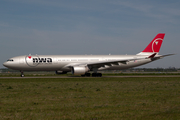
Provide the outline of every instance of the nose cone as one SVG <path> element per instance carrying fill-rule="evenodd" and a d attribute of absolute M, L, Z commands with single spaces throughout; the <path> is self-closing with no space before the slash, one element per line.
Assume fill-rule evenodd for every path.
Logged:
<path fill-rule="evenodd" d="M 6 61 L 5 63 L 4 61 L 3 66 L 8 67 L 8 63 Z"/>

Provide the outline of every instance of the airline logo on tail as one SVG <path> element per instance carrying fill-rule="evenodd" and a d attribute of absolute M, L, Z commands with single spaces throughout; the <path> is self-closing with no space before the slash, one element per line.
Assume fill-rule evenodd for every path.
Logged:
<path fill-rule="evenodd" d="M 155 53 L 159 53 L 161 46 L 162 43 L 165 35 L 164 33 L 161 33 L 157 34 L 155 38 L 151 41 L 147 47 L 140 53 L 137 55 L 150 54 Z"/>
<path fill-rule="evenodd" d="M 163 39 L 159 38 L 155 40 L 154 41 L 152 45 L 152 52 L 159 52 L 161 45 L 163 41 Z"/>

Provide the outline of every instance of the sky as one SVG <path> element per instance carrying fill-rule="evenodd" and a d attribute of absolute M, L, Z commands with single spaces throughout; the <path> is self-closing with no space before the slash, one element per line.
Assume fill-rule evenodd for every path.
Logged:
<path fill-rule="evenodd" d="M 160 54 L 164 55 L 165 54 L 175 53 L 177 55 L 170 56 L 154 62 L 141 66 L 141 68 L 155 68 L 159 67 L 164 68 L 173 67 L 180 68 L 180 57 L 179 53 L 180 49 L 180 38 L 179 40 L 180 32 L 180 0 L 174 0 L 169 1 L 159 0 L 84 0 L 0 0 L 0 68 L 4 68 L 2 64 L 8 59 L 16 56 L 33 54 L 44 55 L 83 55 L 87 54 L 100 55 L 106 55 L 110 54 L 114 55 L 129 54 L 136 54 L 145 49 L 145 48 L 158 33 L 166 33 L 164 40 L 161 47 Z"/>

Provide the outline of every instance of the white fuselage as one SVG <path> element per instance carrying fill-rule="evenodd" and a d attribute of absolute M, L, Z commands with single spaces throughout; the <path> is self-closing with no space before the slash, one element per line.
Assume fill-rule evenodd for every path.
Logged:
<path fill-rule="evenodd" d="M 31 55 L 30 57 L 28 56 L 20 56 L 11 58 L 11 59 L 3 64 L 5 66 L 12 69 L 23 71 L 66 71 L 68 72 L 72 70 L 68 67 L 66 66 L 72 66 L 79 65 L 79 66 L 88 64 L 93 63 L 101 63 L 110 61 L 114 61 L 132 59 L 137 59 L 139 60 L 132 60 L 125 63 L 121 63 L 115 64 L 105 65 L 101 67 L 97 67 L 97 70 L 118 70 L 130 68 L 138 66 L 151 62 L 153 60 L 150 58 L 146 58 L 148 56 L 142 55 Z M 145 59 L 139 59 L 140 58 L 144 58 Z M 94 68 L 97 66 L 93 66 Z M 92 69 L 89 70 L 92 71 Z"/>

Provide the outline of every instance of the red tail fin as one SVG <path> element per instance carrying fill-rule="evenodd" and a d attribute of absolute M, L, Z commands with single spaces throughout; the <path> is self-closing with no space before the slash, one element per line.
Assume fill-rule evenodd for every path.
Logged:
<path fill-rule="evenodd" d="M 156 36 L 144 50 L 140 53 L 138 55 L 144 54 L 148 54 L 157 53 L 160 51 L 160 48 L 164 38 L 165 34 L 166 33 L 160 33 L 156 35 Z"/>

